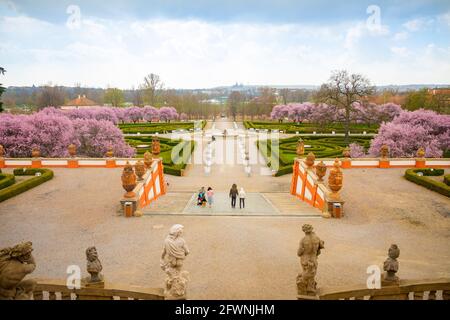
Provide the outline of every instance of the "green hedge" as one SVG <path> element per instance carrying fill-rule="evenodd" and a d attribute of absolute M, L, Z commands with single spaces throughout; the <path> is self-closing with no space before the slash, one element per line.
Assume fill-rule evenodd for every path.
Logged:
<path fill-rule="evenodd" d="M 12 174 L 4 174 L 0 173 L 0 190 L 10 186 L 14 184 L 15 182 L 15 176 Z"/>
<path fill-rule="evenodd" d="M 26 191 L 35 187 L 53 178 L 53 171 L 48 169 L 14 169 L 14 175 L 17 176 L 34 175 L 39 172 L 42 176 L 37 176 L 15 184 L 1 190 L 0 191 L 0 202 L 4 201 Z"/>
<path fill-rule="evenodd" d="M 450 186 L 450 174 L 446 175 L 444 177 L 444 183 L 449 186 Z"/>
<path fill-rule="evenodd" d="M 427 188 L 431 190 L 439 193 L 445 196 L 450 197 L 450 186 L 446 185 L 445 183 L 433 180 L 434 179 L 427 178 L 425 174 L 429 172 L 429 169 L 409 169 L 405 171 L 405 178 L 410 181 Z M 432 171 L 440 171 L 442 176 L 444 170 L 436 169 Z M 424 176 L 417 175 L 418 172 L 423 172 Z M 434 173 L 429 175 L 435 175 Z"/>
<path fill-rule="evenodd" d="M 318 124 L 314 123 L 297 123 L 291 122 L 285 123 L 281 123 L 273 121 L 244 121 L 244 125 L 247 130 L 251 128 L 256 129 L 279 130 L 283 131 L 286 133 L 294 133 L 299 132 L 300 134 L 317 132 L 318 133 L 332 133 L 333 130 L 337 133 L 345 133 L 345 129 L 343 123 L 335 123 L 327 125 L 322 126 Z M 370 126 L 363 124 L 350 124 L 350 132 L 355 133 L 362 133 L 365 131 L 368 133 L 378 133 L 378 126 L 374 125 Z"/>
<path fill-rule="evenodd" d="M 194 128 L 194 122 L 183 122 L 163 123 L 159 122 L 155 123 L 149 123 L 131 123 L 119 124 L 118 126 L 124 134 L 134 134 L 138 133 L 138 132 L 142 134 L 161 133 L 169 132 L 170 133 L 174 130 L 185 129 L 183 130 L 189 131 Z M 206 126 L 206 121 L 202 120 L 201 125 L 202 130 Z"/>

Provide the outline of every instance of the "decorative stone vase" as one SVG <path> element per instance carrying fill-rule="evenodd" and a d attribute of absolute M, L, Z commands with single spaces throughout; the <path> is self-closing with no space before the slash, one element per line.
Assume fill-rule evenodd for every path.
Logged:
<path fill-rule="evenodd" d="M 0 147 L 0 158 L 3 158 L 5 154 L 5 151 L 3 146 L 1 144 Z"/>
<path fill-rule="evenodd" d="M 351 148 L 347 147 L 343 150 L 343 156 L 346 158 L 350 158 L 351 156 L 350 149 Z"/>
<path fill-rule="evenodd" d="M 146 168 L 146 169 L 150 169 L 152 161 L 152 156 L 150 152 L 148 151 L 147 150 L 144 154 L 144 164 Z"/>
<path fill-rule="evenodd" d="M 341 189 L 343 185 L 343 176 L 342 172 L 340 168 L 340 164 L 339 159 L 336 159 L 330 172 L 328 179 L 328 185 L 330 189 L 333 193 L 334 198 L 338 198 L 338 193 Z"/>
<path fill-rule="evenodd" d="M 304 155 L 305 150 L 304 145 L 304 141 L 300 138 L 297 143 L 297 145 L 296 152 L 297 156 L 301 156 Z"/>
<path fill-rule="evenodd" d="M 34 147 L 32 150 L 31 154 L 33 158 L 39 158 L 41 156 L 40 149 L 38 147 Z"/>
<path fill-rule="evenodd" d="M 311 152 L 307 155 L 305 163 L 308 167 L 308 169 L 311 169 L 314 165 L 315 160 L 315 156 L 314 153 Z"/>
<path fill-rule="evenodd" d="M 322 182 L 323 180 L 323 178 L 326 174 L 327 168 L 323 161 L 320 161 L 319 164 L 316 165 L 316 175 L 317 175 L 319 179 L 318 181 Z"/>
<path fill-rule="evenodd" d="M 380 150 L 380 152 L 381 158 L 385 159 L 389 157 L 389 147 L 387 145 L 383 145 Z"/>
<path fill-rule="evenodd" d="M 144 163 L 140 160 L 136 162 L 135 167 L 135 172 L 138 178 L 138 181 L 143 181 L 143 177 L 146 171 L 146 168 Z"/>
<path fill-rule="evenodd" d="M 133 191 L 136 186 L 136 176 L 133 170 L 133 168 L 131 164 L 127 161 L 122 174 L 121 178 L 123 187 L 127 193 L 123 196 L 126 198 L 131 198 L 135 197 L 135 193 Z"/>
<path fill-rule="evenodd" d="M 72 158 L 76 156 L 77 149 L 76 145 L 72 144 L 71 143 L 68 147 L 68 151 L 71 158 L 72 156 Z"/>
<path fill-rule="evenodd" d="M 107 156 L 105 157 L 112 158 L 114 155 L 113 149 L 112 147 L 108 147 L 108 150 L 105 155 Z"/>
<path fill-rule="evenodd" d="M 425 151 L 423 147 L 420 147 L 417 152 L 417 157 L 422 159 L 422 157 L 423 159 L 425 155 Z"/>
<path fill-rule="evenodd" d="M 160 142 L 158 138 L 154 137 L 152 141 L 152 153 L 153 157 L 157 158 L 159 156 L 160 152 Z"/>

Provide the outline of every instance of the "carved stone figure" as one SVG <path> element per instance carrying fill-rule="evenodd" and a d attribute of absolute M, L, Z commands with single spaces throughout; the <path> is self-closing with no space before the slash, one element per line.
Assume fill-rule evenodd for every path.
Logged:
<path fill-rule="evenodd" d="M 76 156 L 77 149 L 76 145 L 72 144 L 71 143 L 68 147 L 68 151 L 71 158 L 72 156 L 72 158 Z"/>
<path fill-rule="evenodd" d="M 316 175 L 317 175 L 319 179 L 318 181 L 321 182 L 323 181 L 323 178 L 326 174 L 327 168 L 323 161 L 320 161 L 316 166 Z"/>
<path fill-rule="evenodd" d="M 102 269 L 102 265 L 99 259 L 98 258 L 98 254 L 96 249 L 97 248 L 93 246 L 86 249 L 87 266 L 87 270 L 90 275 L 90 278 L 86 280 L 89 283 L 96 283 L 101 282 L 103 281 L 103 277 L 101 274 Z"/>
<path fill-rule="evenodd" d="M 343 174 L 340 168 L 340 161 L 336 157 L 333 167 L 330 171 L 330 173 L 328 179 L 328 185 L 330 189 L 334 192 L 330 195 L 334 198 L 339 198 L 339 194 L 338 193 L 342 187 L 343 183 Z"/>
<path fill-rule="evenodd" d="M 303 139 L 299 138 L 298 143 L 297 141 L 297 146 L 296 150 L 297 156 L 301 156 L 304 155 L 305 150 L 304 146 L 304 142 Z"/>
<path fill-rule="evenodd" d="M 153 157 L 157 158 L 159 156 L 160 152 L 160 142 L 158 138 L 157 137 L 153 137 L 152 142 L 152 153 Z"/>
<path fill-rule="evenodd" d="M 343 151 L 343 155 L 345 158 L 349 158 L 351 157 L 350 148 L 347 146 Z"/>
<path fill-rule="evenodd" d="M 302 229 L 305 235 L 300 242 L 297 254 L 300 258 L 300 260 L 302 271 L 297 277 L 297 289 L 299 295 L 316 295 L 317 289 L 317 284 L 315 280 L 315 276 L 317 272 L 318 262 L 317 258 L 324 246 L 324 242 L 313 232 L 313 227 L 308 224 L 304 224 Z"/>
<path fill-rule="evenodd" d="M 23 280 L 26 275 L 31 273 L 36 269 L 36 264 L 32 252 L 33 250 L 31 242 L 24 242 L 12 247 L 0 250 L 0 300 L 28 300 L 32 298 L 32 295 L 36 285 L 35 281 L 31 279 Z"/>
<path fill-rule="evenodd" d="M 0 147 L 0 158 L 3 158 L 5 154 L 5 151 L 3 146 L 1 144 Z"/>
<path fill-rule="evenodd" d="M 138 181 L 142 181 L 143 179 L 144 173 L 145 175 L 146 169 L 145 164 L 140 160 L 138 160 L 135 165 L 135 172 L 138 178 Z"/>
<path fill-rule="evenodd" d="M 315 156 L 313 152 L 311 152 L 307 155 L 305 163 L 308 167 L 308 169 L 311 169 L 313 167 L 315 160 Z"/>
<path fill-rule="evenodd" d="M 183 232 L 183 226 L 179 224 L 175 224 L 170 228 L 169 233 L 164 242 L 163 251 L 161 257 L 161 269 L 167 273 L 165 292 L 166 299 L 186 299 L 186 291 L 189 273 L 181 270 L 185 259 L 189 252 L 189 250 L 184 239 L 181 237 Z"/>
<path fill-rule="evenodd" d="M 422 157 L 423 159 L 425 155 L 425 151 L 423 147 L 420 147 L 417 152 L 417 157 L 422 159 Z"/>
<path fill-rule="evenodd" d="M 132 198 L 136 195 L 133 191 L 133 190 L 136 186 L 136 176 L 130 163 L 127 161 L 125 166 L 121 177 L 122 181 L 122 184 L 123 188 L 128 192 L 123 196 L 126 198 Z"/>
<path fill-rule="evenodd" d="M 35 147 L 32 149 L 32 153 L 31 154 L 33 158 L 39 158 L 41 155 L 39 147 Z"/>
<path fill-rule="evenodd" d="M 112 158 L 114 155 L 113 149 L 112 147 L 108 147 L 108 149 L 105 155 L 107 158 Z"/>
<path fill-rule="evenodd" d="M 383 145 L 380 150 L 380 154 L 382 159 L 385 159 L 389 157 L 389 147 L 387 145 Z"/>
<path fill-rule="evenodd" d="M 397 260 L 400 254 L 400 250 L 396 244 L 392 244 L 389 249 L 388 252 L 388 257 L 385 261 L 383 267 L 384 271 L 386 271 L 383 278 L 383 283 L 384 285 L 393 284 L 398 284 L 400 279 L 396 276 L 396 272 L 397 274 L 399 268 L 399 264 Z"/>
<path fill-rule="evenodd" d="M 152 156 L 150 152 L 148 151 L 147 150 L 144 154 L 144 164 L 146 168 L 146 169 L 150 169 L 152 162 Z"/>

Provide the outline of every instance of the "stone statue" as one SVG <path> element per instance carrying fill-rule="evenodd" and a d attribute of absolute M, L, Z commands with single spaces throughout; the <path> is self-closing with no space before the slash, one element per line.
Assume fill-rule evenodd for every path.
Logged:
<path fill-rule="evenodd" d="M 32 252 L 33 250 L 31 242 L 24 242 L 13 247 L 0 250 L 0 300 L 30 300 L 36 285 L 35 281 L 31 279 L 23 280 L 26 275 L 31 273 L 36 269 L 36 264 Z"/>
<path fill-rule="evenodd" d="M 303 138 L 302 140 L 300 137 L 297 143 L 296 152 L 297 156 L 301 156 L 304 155 L 305 150 Z"/>
<path fill-rule="evenodd" d="M 300 258 L 301 265 L 303 272 L 297 276 L 297 289 L 299 295 L 309 295 L 313 296 L 316 295 L 317 289 L 317 284 L 315 280 L 318 265 L 318 261 L 317 257 L 320 253 L 321 249 L 324 249 L 324 241 L 317 237 L 313 231 L 313 227 L 308 224 L 304 224 L 302 229 L 305 235 L 300 242 L 299 248 L 297 254 Z"/>
<path fill-rule="evenodd" d="M 400 250 L 396 244 L 392 244 L 389 249 L 388 252 L 388 257 L 385 261 L 383 267 L 384 271 L 386 271 L 383 278 L 382 284 L 385 285 L 398 285 L 399 283 L 399 278 L 395 275 L 398 271 L 399 267 L 399 264 L 397 260 L 400 254 Z"/>
<path fill-rule="evenodd" d="M 98 283 L 103 281 L 103 277 L 100 272 L 102 271 L 102 266 L 100 261 L 98 258 L 98 254 L 96 249 L 97 248 L 93 246 L 86 249 L 87 266 L 87 270 L 90 275 L 90 278 L 86 280 L 89 283 Z"/>
<path fill-rule="evenodd" d="M 166 299 L 186 299 L 186 291 L 189 273 L 181 270 L 184 261 L 189 252 L 189 250 L 184 239 L 181 237 L 183 232 L 183 226 L 179 224 L 175 224 L 170 228 L 169 233 L 164 242 L 163 251 L 161 257 L 161 269 L 167 273 L 165 293 Z"/>

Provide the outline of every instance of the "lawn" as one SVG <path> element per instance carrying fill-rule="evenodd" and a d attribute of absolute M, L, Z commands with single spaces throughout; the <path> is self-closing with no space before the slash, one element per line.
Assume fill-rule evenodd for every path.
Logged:
<path fill-rule="evenodd" d="M 294 160 L 297 157 L 296 152 L 297 141 L 301 137 L 298 136 L 285 139 L 280 139 L 278 145 L 278 152 L 272 146 L 271 140 L 259 140 L 257 143 L 258 148 L 263 151 L 263 155 L 267 161 L 270 168 L 272 161 L 279 161 L 279 165 L 276 176 L 280 176 L 285 174 L 292 173 L 292 167 Z M 323 137 L 310 136 L 302 138 L 305 144 L 305 153 L 304 158 L 309 152 L 313 152 L 317 158 L 328 158 L 341 157 L 344 149 L 347 145 L 344 141 L 344 137 L 329 136 Z M 350 143 L 356 142 L 367 149 L 370 145 L 371 137 L 350 137 Z"/>

